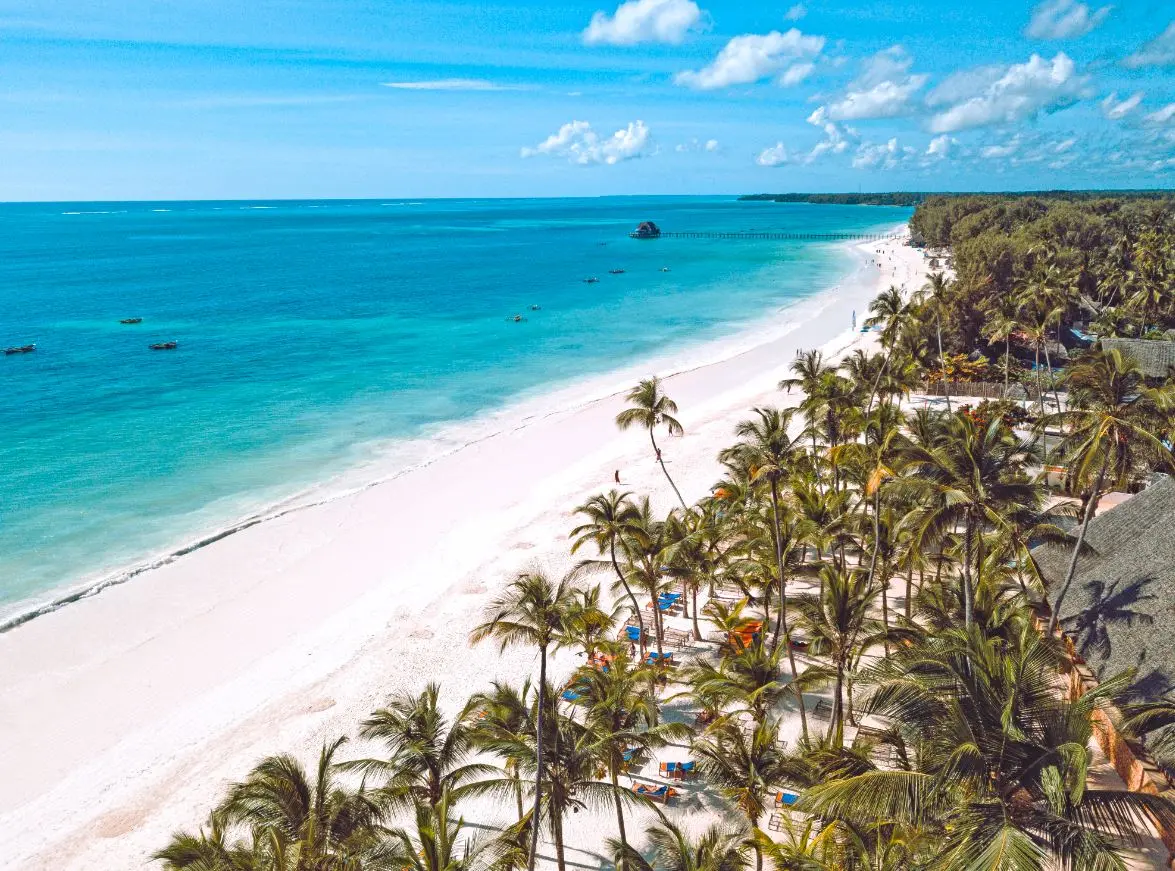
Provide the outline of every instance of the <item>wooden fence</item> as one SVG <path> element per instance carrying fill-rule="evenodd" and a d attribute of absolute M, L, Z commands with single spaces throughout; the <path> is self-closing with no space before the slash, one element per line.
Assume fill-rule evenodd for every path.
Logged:
<path fill-rule="evenodd" d="M 1000 399 L 1005 397 L 1005 385 L 1001 382 L 924 382 L 918 390 L 920 394 L 931 396 L 946 396 L 962 398 Z M 1007 387 L 1007 398 L 1014 400 L 1038 400 L 1041 388 L 1029 383 L 1014 382 Z M 1044 391 L 1047 397 L 1052 391 L 1046 387 Z"/>

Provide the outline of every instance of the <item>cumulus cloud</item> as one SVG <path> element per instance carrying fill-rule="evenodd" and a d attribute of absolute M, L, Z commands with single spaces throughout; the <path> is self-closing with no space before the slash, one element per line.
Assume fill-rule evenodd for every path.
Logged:
<path fill-rule="evenodd" d="M 732 38 L 711 64 L 697 71 L 682 71 L 674 80 L 679 84 L 701 90 L 711 90 L 741 84 L 749 84 L 781 73 L 780 84 L 793 84 L 805 77 L 810 69 L 801 74 L 791 71 L 797 66 L 802 66 L 818 55 L 824 47 L 824 37 L 805 35 L 797 29 L 793 28 L 784 33 L 773 31 L 765 35 L 747 34 Z"/>
<path fill-rule="evenodd" d="M 1088 78 L 1078 74 L 1072 60 L 1061 51 L 1050 61 L 1035 54 L 1025 63 L 1012 65 L 1006 68 L 984 68 L 951 76 L 927 97 L 931 105 L 946 105 L 931 117 L 928 128 L 935 133 L 948 133 L 998 123 L 1011 123 L 1070 106 L 1085 94 Z"/>
<path fill-rule="evenodd" d="M 779 141 L 776 145 L 765 149 L 760 153 L 756 159 L 756 163 L 760 166 L 767 167 L 775 167 L 783 165 L 789 162 L 789 156 L 786 147 Z"/>
<path fill-rule="evenodd" d="M 1167 124 L 1175 118 L 1175 102 L 1168 104 L 1160 109 L 1145 116 L 1144 119 L 1148 124 L 1157 125 Z"/>
<path fill-rule="evenodd" d="M 896 168 L 916 154 L 916 149 L 909 146 L 899 146 L 897 138 L 895 137 L 882 144 L 872 144 L 864 143 L 859 146 L 852 162 L 853 168 L 861 169 L 878 168 L 887 170 Z"/>
<path fill-rule="evenodd" d="M 589 45 L 605 44 L 627 46 L 643 43 L 681 43 L 689 32 L 704 29 L 705 22 L 702 11 L 693 0 L 629 0 L 620 4 L 611 16 L 602 11 L 595 12 L 583 34 L 584 42 Z"/>
<path fill-rule="evenodd" d="M 789 8 L 786 12 L 784 16 L 785 19 L 791 21 L 797 21 L 803 18 L 807 13 L 807 7 L 802 3 L 797 3 Z"/>
<path fill-rule="evenodd" d="M 1162 33 L 1142 46 L 1134 53 L 1127 57 L 1123 62 L 1128 67 L 1136 68 L 1150 66 L 1175 66 L 1175 20 L 1172 20 Z"/>
<path fill-rule="evenodd" d="M 943 134 L 930 140 L 924 156 L 929 159 L 934 160 L 944 159 L 949 156 L 952 146 L 956 143 L 955 139 L 947 134 Z"/>
<path fill-rule="evenodd" d="M 781 85 L 787 87 L 798 84 L 804 80 L 814 71 L 815 65 L 809 62 L 792 64 L 779 78 L 777 82 Z"/>
<path fill-rule="evenodd" d="M 1113 120 L 1119 120 L 1130 114 L 1140 103 L 1144 95 L 1141 91 L 1119 102 L 1117 92 L 1113 92 L 1100 103 L 1104 117 Z"/>
<path fill-rule="evenodd" d="M 896 45 L 876 54 L 865 62 L 860 76 L 850 83 L 843 97 L 829 105 L 828 109 L 830 117 L 842 120 L 850 120 L 894 117 L 908 112 L 911 96 L 926 84 L 928 76 L 921 74 L 911 74 L 912 59 L 901 46 Z"/>
<path fill-rule="evenodd" d="M 501 85 L 484 79 L 452 78 L 431 80 L 384 82 L 382 86 L 396 89 L 430 91 L 498 91 L 521 90 L 520 86 Z"/>
<path fill-rule="evenodd" d="M 805 162 L 810 163 L 827 154 L 841 154 L 849 147 L 850 139 L 856 138 L 856 131 L 848 127 L 844 127 L 829 119 L 826 107 L 822 106 L 815 109 L 805 121 L 810 124 L 822 130 L 824 137 L 805 157 Z"/>
<path fill-rule="evenodd" d="M 1053 40 L 1074 38 L 1087 34 L 1102 23 L 1111 11 L 1112 6 L 1105 6 L 1091 12 L 1089 5 L 1071 0 L 1044 0 L 1034 10 L 1024 34 L 1035 39 Z"/>
<path fill-rule="evenodd" d="M 520 152 L 522 157 L 548 156 L 564 158 L 577 165 L 611 165 L 646 155 L 650 146 L 650 131 L 643 121 L 637 119 L 608 137 L 601 138 L 592 128 L 589 122 L 575 121 L 563 125 L 558 131 L 533 148 L 523 147 Z"/>

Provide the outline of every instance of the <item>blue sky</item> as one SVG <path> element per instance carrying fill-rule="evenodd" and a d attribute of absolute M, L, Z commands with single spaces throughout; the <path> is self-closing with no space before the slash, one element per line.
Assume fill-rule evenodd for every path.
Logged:
<path fill-rule="evenodd" d="M 1175 173 L 1175 24 L 1170 3 L 1045 3 L 803 2 L 497 0 L 489 3 L 352 0 L 0 0 L 0 200 L 436 196 L 520 196 L 777 191 L 1171 186 Z"/>

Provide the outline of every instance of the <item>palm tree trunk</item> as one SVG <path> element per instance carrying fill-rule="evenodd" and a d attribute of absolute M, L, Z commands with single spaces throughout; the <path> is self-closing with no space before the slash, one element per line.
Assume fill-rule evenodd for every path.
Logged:
<path fill-rule="evenodd" d="M 945 360 L 942 343 L 941 316 L 936 318 L 936 326 L 937 342 L 940 359 L 940 365 L 942 372 L 945 395 L 948 413 L 952 412 L 950 393 L 950 386 L 946 371 Z"/>
<path fill-rule="evenodd" d="M 906 619 L 910 621 L 912 612 L 912 600 L 913 592 L 912 587 L 913 565 L 912 559 L 908 564 L 905 591 L 905 602 L 904 606 Z M 920 571 L 920 586 L 921 584 L 921 569 Z"/>
<path fill-rule="evenodd" d="M 1034 378 L 1038 392 L 1038 406 L 1040 414 L 1044 416 L 1043 393 L 1043 389 L 1040 382 L 1039 369 L 1040 354 L 1041 348 L 1039 343 L 1034 343 L 1035 347 Z"/>
<path fill-rule="evenodd" d="M 558 871 L 566 871 L 566 867 L 562 823 L 562 816 L 552 808 L 552 831 L 555 844 L 556 856 Z"/>
<path fill-rule="evenodd" d="M 698 620 L 698 613 L 697 596 L 698 590 L 695 586 L 690 592 L 692 600 L 692 624 L 695 640 L 701 641 L 702 636 Z"/>
<path fill-rule="evenodd" d="M 973 617 L 972 608 L 971 566 L 971 549 L 973 532 L 970 512 L 968 512 L 965 521 L 963 562 L 962 585 L 965 626 L 969 630 L 972 624 Z"/>
<path fill-rule="evenodd" d="M 614 535 L 610 540 L 610 556 L 613 567 L 620 583 L 631 601 L 634 615 L 638 621 L 639 635 L 639 648 L 642 662 L 645 656 L 646 646 L 644 623 L 639 603 L 619 566 L 616 554 Z"/>
<path fill-rule="evenodd" d="M 523 795 L 522 780 L 518 772 L 516 762 L 511 762 L 508 767 L 512 767 L 512 776 L 515 782 L 515 790 L 516 807 L 518 822 L 522 822 L 525 812 L 523 802 Z"/>
<path fill-rule="evenodd" d="M 544 718 L 547 660 L 547 645 L 540 646 L 540 676 L 538 698 L 538 711 L 536 719 L 536 763 L 534 808 L 531 823 L 531 847 L 528 859 L 528 871 L 534 871 L 537 851 L 540 822 L 542 785 L 544 754 Z"/>
<path fill-rule="evenodd" d="M 771 486 L 773 520 L 775 528 L 776 559 L 779 578 L 780 606 L 777 615 L 777 622 L 771 651 L 776 650 L 781 634 L 786 647 L 792 680 L 791 685 L 796 697 L 801 719 L 802 734 L 806 744 L 808 736 L 808 729 L 803 695 L 798 683 L 798 673 L 788 627 L 786 614 L 787 608 L 784 562 L 779 521 L 778 483 L 772 479 Z"/>
<path fill-rule="evenodd" d="M 875 399 L 880 382 L 887 368 L 893 352 L 892 342 L 890 347 L 887 351 L 880 369 L 874 381 L 866 409 L 867 414 L 871 411 L 873 403 Z"/>
<path fill-rule="evenodd" d="M 615 792 L 614 797 L 620 842 L 622 846 L 620 862 L 618 864 L 618 871 L 626 871 L 627 861 L 627 841 L 622 802 L 620 797 L 617 766 L 614 760 L 610 766 L 611 772 L 611 781 Z"/>
<path fill-rule="evenodd" d="M 1006 337 L 1005 344 L 1006 344 L 1004 366 L 1005 370 L 1003 394 L 1001 398 L 1006 399 L 1008 394 L 1010 370 L 1010 337 L 1011 333 L 1009 332 Z"/>
<path fill-rule="evenodd" d="M 1103 461 L 1093 491 L 1087 504 L 1079 535 L 1075 544 L 1066 574 L 1052 611 L 1048 627 L 1048 635 L 1053 635 L 1056 631 L 1063 603 L 1075 575 L 1079 555 L 1085 540 L 1089 523 L 1093 515 L 1100 497 L 1109 461 L 1108 455 Z"/>
<path fill-rule="evenodd" d="M 1047 347 L 1044 350 L 1047 370 L 1049 374 L 1049 380 L 1053 387 L 1053 391 L 1054 399 L 1057 405 L 1057 409 L 1058 413 L 1062 411 L 1059 398 L 1059 392 L 1058 392 L 1051 367 L 1051 362 Z"/>
<path fill-rule="evenodd" d="M 844 712 L 843 708 L 844 688 L 844 667 L 839 654 L 837 658 L 834 702 L 834 706 L 830 730 L 829 739 L 835 742 L 835 746 L 843 747 L 843 720 Z"/>
<path fill-rule="evenodd" d="M 664 474 L 678 498 L 684 511 L 688 511 L 688 507 L 679 490 L 666 468 L 655 440 L 653 429 L 651 427 L 649 431 L 651 443 L 653 447 L 655 456 Z"/>

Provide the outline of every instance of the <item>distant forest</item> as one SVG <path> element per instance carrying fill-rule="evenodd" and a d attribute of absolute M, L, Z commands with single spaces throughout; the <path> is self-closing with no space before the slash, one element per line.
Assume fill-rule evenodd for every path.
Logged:
<path fill-rule="evenodd" d="M 1172 195 L 1172 191 L 1154 190 L 1092 190 L 1086 191 L 1052 190 L 1043 191 L 996 193 L 982 194 L 914 192 L 844 193 L 796 193 L 770 194 L 764 193 L 740 196 L 738 201 L 769 201 L 783 203 L 904 206 L 917 206 L 929 198 L 937 196 L 952 197 L 986 196 L 1003 198 L 1025 198 L 1075 200 L 1083 200 L 1107 198 L 1160 198 Z"/>

